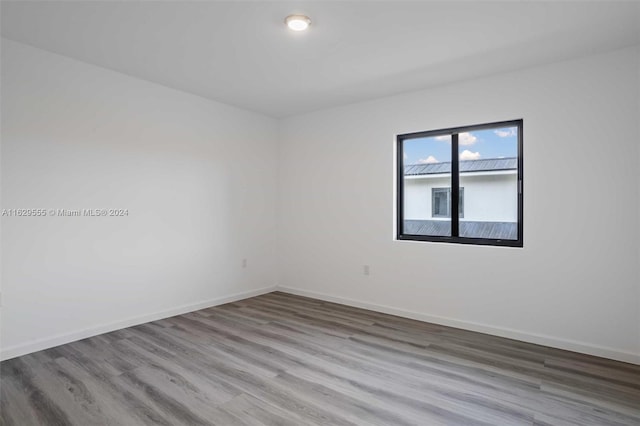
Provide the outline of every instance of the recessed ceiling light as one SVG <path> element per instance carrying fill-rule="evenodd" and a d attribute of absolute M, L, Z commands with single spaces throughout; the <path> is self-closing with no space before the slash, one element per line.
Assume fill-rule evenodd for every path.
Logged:
<path fill-rule="evenodd" d="M 304 15 L 290 15 L 285 18 L 285 22 L 290 29 L 294 31 L 303 31 L 307 29 L 311 23 L 310 18 Z"/>

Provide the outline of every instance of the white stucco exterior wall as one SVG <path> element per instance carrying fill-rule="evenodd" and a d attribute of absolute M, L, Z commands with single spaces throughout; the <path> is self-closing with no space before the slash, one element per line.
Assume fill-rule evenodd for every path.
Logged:
<path fill-rule="evenodd" d="M 517 222 L 517 175 L 515 170 L 507 172 L 470 174 L 461 174 L 460 179 L 461 188 L 464 188 L 464 215 L 462 221 Z M 450 179 L 446 177 L 435 177 L 427 175 L 405 178 L 405 188 L 404 206 L 405 220 L 449 220 L 445 218 L 432 217 L 432 188 L 445 188 L 450 186 Z"/>

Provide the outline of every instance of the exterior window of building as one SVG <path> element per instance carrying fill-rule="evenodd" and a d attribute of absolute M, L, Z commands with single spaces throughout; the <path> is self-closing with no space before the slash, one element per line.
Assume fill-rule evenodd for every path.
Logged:
<path fill-rule="evenodd" d="M 450 217 L 449 206 L 449 200 L 450 188 L 432 188 L 432 203 L 433 217 L 443 217 L 447 218 Z"/>
<path fill-rule="evenodd" d="M 509 121 L 397 135 L 397 240 L 409 240 L 523 247 L 523 120 Z"/>
<path fill-rule="evenodd" d="M 449 218 L 450 216 L 449 203 L 450 205 L 451 189 L 449 188 L 432 188 L 432 217 L 437 218 Z M 464 188 L 460 188 L 459 199 L 459 217 L 464 218 Z"/>

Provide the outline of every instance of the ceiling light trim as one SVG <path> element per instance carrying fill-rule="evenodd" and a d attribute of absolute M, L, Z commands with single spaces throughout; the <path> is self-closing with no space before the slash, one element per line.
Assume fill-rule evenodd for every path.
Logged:
<path fill-rule="evenodd" d="M 311 19 L 305 15 L 293 14 L 286 17 L 284 21 L 288 28 L 294 31 L 304 31 L 308 29 L 311 24 Z"/>

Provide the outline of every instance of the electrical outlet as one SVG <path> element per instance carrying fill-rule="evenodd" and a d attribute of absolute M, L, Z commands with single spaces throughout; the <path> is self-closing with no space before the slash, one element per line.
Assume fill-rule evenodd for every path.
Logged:
<path fill-rule="evenodd" d="M 369 276 L 370 274 L 370 266 L 368 265 L 364 265 L 363 268 L 363 273 L 365 276 Z"/>
<path fill-rule="evenodd" d="M 242 268 L 247 268 L 247 265 L 248 263 L 246 258 L 245 257 L 242 261 Z"/>

